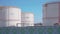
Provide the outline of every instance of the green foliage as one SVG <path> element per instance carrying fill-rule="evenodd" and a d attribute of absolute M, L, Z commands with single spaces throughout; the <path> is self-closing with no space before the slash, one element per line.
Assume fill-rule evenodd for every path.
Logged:
<path fill-rule="evenodd" d="M 60 34 L 60 26 L 57 30 Z"/>
<path fill-rule="evenodd" d="M 21 28 L 21 34 L 25 34 L 25 32 L 24 28 Z"/>
<path fill-rule="evenodd" d="M 9 34 L 10 29 L 5 29 L 6 34 Z"/>
<path fill-rule="evenodd" d="M 45 34 L 45 31 L 47 34 L 55 34 L 55 31 L 56 31 L 56 33 L 60 34 L 60 27 L 54 27 L 52 28 L 52 27 L 47 27 L 47 28 L 46 27 L 30 27 L 28 28 L 27 27 L 25 28 L 24 26 L 23 28 L 11 28 L 11 29 L 10 28 L 0 28 L 0 34 L 4 34 L 5 33 L 5 34 Z M 5 32 L 3 33 L 3 32 Z M 27 33 L 27 32 L 29 32 Z M 45 28 L 45 29 L 44 29 Z"/>
<path fill-rule="evenodd" d="M 41 27 L 39 30 L 38 28 L 38 33 L 41 34 L 43 34 L 44 31 Z"/>
<path fill-rule="evenodd" d="M 32 34 L 34 33 L 34 28 L 29 28 L 29 33 Z"/>
<path fill-rule="evenodd" d="M 47 31 L 49 34 L 53 34 L 53 30 L 54 32 L 53 28 L 48 28 Z"/>

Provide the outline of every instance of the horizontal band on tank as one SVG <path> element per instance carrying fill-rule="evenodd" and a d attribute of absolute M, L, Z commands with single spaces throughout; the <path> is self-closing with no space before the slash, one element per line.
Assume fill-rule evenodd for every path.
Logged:
<path fill-rule="evenodd" d="M 46 17 L 44 18 L 42 19 L 49 19 L 60 18 L 58 17 Z"/>
<path fill-rule="evenodd" d="M 0 21 L 20 21 L 20 19 L 10 19 L 4 20 L 0 19 Z"/>
<path fill-rule="evenodd" d="M 31 12 L 22 12 L 22 14 L 30 14 L 35 15 Z"/>
<path fill-rule="evenodd" d="M 0 8 L 17 8 L 19 7 L 13 6 L 0 6 Z"/>

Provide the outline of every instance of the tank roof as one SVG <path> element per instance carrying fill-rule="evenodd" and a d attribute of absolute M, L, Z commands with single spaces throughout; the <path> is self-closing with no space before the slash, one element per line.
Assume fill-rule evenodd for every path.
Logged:
<path fill-rule="evenodd" d="M 13 6 L 0 6 L 0 8 L 17 8 L 19 7 Z"/>
<path fill-rule="evenodd" d="M 60 2 L 49 2 L 47 3 L 44 4 L 51 4 L 60 3 Z"/>
<path fill-rule="evenodd" d="M 42 5 L 46 7 L 48 4 L 56 4 L 60 3 L 60 2 L 48 2 Z"/>
<path fill-rule="evenodd" d="M 31 12 L 21 12 L 24 13 L 29 13 L 34 14 Z"/>

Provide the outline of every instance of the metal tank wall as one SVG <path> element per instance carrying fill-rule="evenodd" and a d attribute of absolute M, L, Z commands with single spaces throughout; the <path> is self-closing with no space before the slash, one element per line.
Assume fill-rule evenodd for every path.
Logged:
<path fill-rule="evenodd" d="M 17 8 L 18 7 L 13 7 L 9 6 L 9 7 L 4 6 L 0 6 L 0 27 L 11 27 L 12 26 L 17 27 L 19 22 L 20 23 L 21 23 L 21 9 Z M 21 26 L 22 25 L 20 25 L 20 26 Z"/>
<path fill-rule="evenodd" d="M 22 12 L 22 14 L 21 21 L 22 19 L 21 23 L 22 22 L 21 26 L 34 26 L 34 17 L 33 13 L 27 12 Z"/>
<path fill-rule="evenodd" d="M 60 17 L 59 16 L 60 10 L 59 12 L 60 8 L 59 10 L 60 6 L 60 2 L 52 2 L 54 3 L 50 3 L 44 4 L 43 9 L 43 18 L 44 26 L 52 26 L 56 23 L 60 23 L 59 20 Z"/>

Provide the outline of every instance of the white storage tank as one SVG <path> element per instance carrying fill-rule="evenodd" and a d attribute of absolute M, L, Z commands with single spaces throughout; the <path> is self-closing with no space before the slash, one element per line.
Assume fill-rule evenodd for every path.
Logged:
<path fill-rule="evenodd" d="M 21 9 L 16 7 L 8 6 L 0 6 L 0 27 L 8 27 L 12 26 L 16 27 L 17 25 L 17 23 L 21 23 Z"/>
<path fill-rule="evenodd" d="M 30 12 L 22 12 L 22 14 L 21 21 L 22 19 L 21 23 L 22 21 L 21 25 L 22 27 L 25 26 L 34 26 L 34 14 Z"/>
<path fill-rule="evenodd" d="M 60 24 L 60 2 L 51 2 L 53 3 L 48 3 L 44 4 L 43 9 L 43 18 L 44 26 L 55 26 L 53 25 L 57 23 Z"/>

